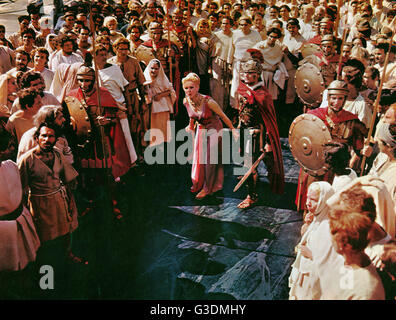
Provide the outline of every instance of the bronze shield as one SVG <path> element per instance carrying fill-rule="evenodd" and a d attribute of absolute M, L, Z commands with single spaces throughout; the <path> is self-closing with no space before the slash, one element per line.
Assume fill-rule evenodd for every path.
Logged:
<path fill-rule="evenodd" d="M 150 48 L 140 45 L 135 51 L 134 56 L 140 61 L 138 62 L 142 62 L 147 66 L 151 60 L 156 58 L 154 54 Z"/>
<path fill-rule="evenodd" d="M 305 113 L 295 118 L 290 127 L 289 132 L 289 142 L 292 155 L 302 168 L 311 176 L 321 176 L 326 173 L 328 169 L 325 163 L 324 152 L 324 144 L 331 141 L 331 135 L 326 125 L 321 119 L 314 115 Z"/>
<path fill-rule="evenodd" d="M 304 43 L 301 47 L 300 51 L 302 55 L 303 58 L 305 58 L 311 55 L 315 55 L 313 54 L 318 53 L 321 51 L 320 46 L 317 45 L 313 43 Z"/>
<path fill-rule="evenodd" d="M 307 62 L 300 66 L 297 70 L 295 76 L 295 86 L 297 94 L 303 103 L 311 107 L 317 107 L 321 103 L 322 99 L 322 94 L 325 88 L 324 81 L 321 73 L 319 69 L 313 64 Z"/>
<path fill-rule="evenodd" d="M 76 134 L 77 139 L 77 143 L 79 146 L 83 146 L 88 143 L 89 143 L 91 136 L 92 129 L 89 117 L 84 107 L 81 103 L 77 98 L 67 96 L 64 101 L 66 103 L 70 116 L 70 125 L 74 130 Z"/>

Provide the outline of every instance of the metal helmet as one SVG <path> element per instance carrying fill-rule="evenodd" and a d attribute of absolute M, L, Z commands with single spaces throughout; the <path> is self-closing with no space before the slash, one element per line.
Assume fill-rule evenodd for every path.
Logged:
<path fill-rule="evenodd" d="M 156 21 L 152 21 L 149 25 L 149 31 L 158 30 L 163 30 L 163 28 L 162 24 Z"/>
<path fill-rule="evenodd" d="M 261 74 L 262 70 L 262 66 L 260 62 L 256 60 L 248 60 L 250 61 L 243 62 L 241 63 L 240 68 L 240 72 L 255 72 L 259 74 Z"/>
<path fill-rule="evenodd" d="M 326 42 L 330 42 L 334 43 L 335 41 L 334 36 L 331 34 L 326 34 L 322 36 L 321 40 L 321 44 Z"/>
<path fill-rule="evenodd" d="M 84 65 L 80 66 L 77 72 L 77 79 L 88 79 L 95 80 L 95 72 L 93 68 L 92 68 Z"/>
<path fill-rule="evenodd" d="M 349 92 L 346 81 L 340 80 L 333 80 L 329 85 L 327 89 L 328 91 L 328 95 L 335 94 L 342 94 L 346 96 L 347 96 Z"/>

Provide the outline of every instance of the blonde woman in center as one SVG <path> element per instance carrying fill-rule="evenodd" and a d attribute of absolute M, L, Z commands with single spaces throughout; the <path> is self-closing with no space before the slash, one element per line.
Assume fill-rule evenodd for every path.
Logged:
<path fill-rule="evenodd" d="M 200 85 L 200 79 L 198 75 L 194 73 L 189 73 L 182 81 L 183 88 L 186 96 L 184 100 L 184 104 L 187 110 L 190 120 L 189 124 L 186 128 L 187 132 L 195 133 L 192 171 L 191 176 L 193 184 L 190 191 L 197 194 L 195 198 L 199 200 L 218 191 L 222 190 L 223 186 L 224 176 L 221 153 L 222 141 L 222 135 L 221 131 L 223 127 L 222 121 L 230 128 L 235 139 L 239 137 L 238 131 L 234 127 L 230 119 L 224 113 L 220 107 L 210 96 L 206 96 L 199 93 Z"/>

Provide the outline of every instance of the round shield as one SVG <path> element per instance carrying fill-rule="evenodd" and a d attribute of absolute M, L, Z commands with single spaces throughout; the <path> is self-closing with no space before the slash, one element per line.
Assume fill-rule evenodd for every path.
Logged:
<path fill-rule="evenodd" d="M 169 35 L 171 43 L 175 44 L 178 48 L 179 52 L 182 53 L 183 51 L 183 45 L 181 41 L 175 32 L 174 33 L 173 31 L 169 32 Z M 166 40 L 168 40 L 168 32 L 166 31 L 165 31 L 162 38 Z"/>
<path fill-rule="evenodd" d="M 148 64 L 151 60 L 156 58 L 151 49 L 145 46 L 140 45 L 134 52 L 135 57 L 141 62 L 142 62 L 146 65 L 148 65 Z"/>
<path fill-rule="evenodd" d="M 91 137 L 91 125 L 89 117 L 84 107 L 78 99 L 74 97 L 66 97 L 64 100 L 67 106 L 68 111 L 70 115 L 70 125 L 74 130 L 76 134 L 77 139 L 77 143 L 79 146 L 83 146 L 88 143 Z"/>
<path fill-rule="evenodd" d="M 314 65 L 310 63 L 305 63 L 296 70 L 295 76 L 295 84 L 296 92 L 302 102 L 311 107 L 317 107 L 321 103 L 322 99 L 322 94 L 325 89 L 324 81 L 321 73 L 319 69 Z"/>
<path fill-rule="evenodd" d="M 300 66 L 306 63 L 310 63 L 317 67 L 320 71 L 320 64 L 322 61 L 320 57 L 314 54 L 312 54 L 307 56 L 297 64 L 301 65 Z"/>
<path fill-rule="evenodd" d="M 305 113 L 295 118 L 290 127 L 289 132 L 289 142 L 292 155 L 302 168 L 311 176 L 322 176 L 328 169 L 325 164 L 324 151 L 324 144 L 329 142 L 332 140 L 331 135 L 326 125 L 321 119 L 314 115 Z"/>
<path fill-rule="evenodd" d="M 302 45 L 300 50 L 303 58 L 305 58 L 308 56 L 316 54 L 314 53 L 319 53 L 321 50 L 319 46 L 315 44 L 311 43 L 306 43 Z"/>

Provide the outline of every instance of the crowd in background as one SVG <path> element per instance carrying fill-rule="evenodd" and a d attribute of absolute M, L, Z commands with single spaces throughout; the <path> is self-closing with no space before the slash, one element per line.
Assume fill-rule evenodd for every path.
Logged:
<path fill-rule="evenodd" d="M 335 173 L 331 179 L 319 179 L 306 186 L 305 208 L 301 242 L 296 248 L 297 257 L 290 276 L 290 299 L 394 299 L 396 270 L 396 153 L 396 60 L 395 31 L 396 1 L 374 0 L 370 3 L 362 1 L 308 0 L 174 1 L 96 0 L 88 1 L 54 2 L 55 8 L 51 16 L 42 15 L 42 4 L 29 3 L 26 14 L 18 17 L 19 31 L 6 37 L 6 26 L 0 24 L 0 147 L 1 163 L 0 244 L 1 249 L 0 270 L 20 270 L 35 259 L 40 243 L 64 236 L 67 255 L 79 263 L 85 260 L 72 254 L 70 236 L 77 227 L 79 215 L 88 213 L 89 205 L 77 209 L 73 196 L 77 175 L 87 180 L 79 181 L 80 188 L 89 188 L 89 183 L 101 183 L 86 170 L 93 168 L 75 136 L 65 104 L 70 103 L 67 97 L 74 97 L 91 106 L 98 103 L 79 96 L 78 91 L 93 92 L 95 87 L 83 88 L 84 81 L 107 89 L 99 96 L 107 116 L 90 125 L 97 129 L 95 157 L 100 159 L 99 143 L 106 145 L 99 137 L 100 128 L 118 121 L 111 129 L 105 129 L 109 145 L 117 145 L 117 134 L 123 136 L 127 170 L 144 167 L 144 153 L 147 148 L 166 144 L 170 139 L 170 121 L 175 120 L 177 129 L 188 125 L 188 116 L 183 104 L 182 78 L 192 72 L 200 77 L 200 92 L 211 97 L 236 127 L 238 115 L 238 86 L 241 80 L 240 67 L 243 62 L 253 59 L 261 63 L 262 70 L 260 80 L 271 95 L 281 137 L 287 137 L 293 118 L 317 108 L 330 108 L 331 84 L 335 79 L 345 83 L 343 109 L 357 116 L 364 134 L 373 131 L 373 138 L 366 136 L 359 147 L 337 143 L 327 146 L 326 160 Z M 314 103 L 309 103 L 300 97 L 304 79 L 295 75 L 305 63 L 311 63 L 320 74 L 324 83 L 318 84 L 323 90 Z M 368 158 L 367 166 L 360 171 L 352 162 L 355 156 Z M 160 129 L 162 137 L 145 137 L 147 129 Z M 123 219 L 116 200 L 112 197 L 113 211 L 117 219 Z M 18 228 L 18 236 L 11 235 L 10 225 L 4 225 L 3 221 L 12 221 Z M 110 180 L 119 182 L 123 175 L 113 170 Z M 114 158 L 110 168 L 114 169 L 117 162 Z M 4 243 L 12 238 L 12 246 Z"/>

